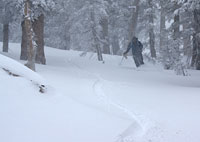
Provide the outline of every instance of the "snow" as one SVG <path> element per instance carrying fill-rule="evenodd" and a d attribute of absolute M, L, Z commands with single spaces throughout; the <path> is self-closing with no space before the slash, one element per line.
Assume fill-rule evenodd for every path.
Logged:
<path fill-rule="evenodd" d="M 91 53 L 84 57 L 80 57 L 80 52 L 72 51 L 65 51 L 47 47 L 46 49 L 47 65 L 36 65 L 37 73 L 31 71 L 23 66 L 24 62 L 19 60 L 20 45 L 14 43 L 10 45 L 9 53 L 0 53 L 0 142 L 64 142 L 68 141 L 73 142 L 180 142 L 200 142 L 200 137 L 199 133 L 200 129 L 200 72 L 196 71 L 188 71 L 191 75 L 186 77 L 176 76 L 172 71 L 164 71 L 160 65 L 156 64 L 147 63 L 139 69 L 135 68 L 132 58 L 124 60 L 120 66 L 121 57 L 104 55 L 105 64 L 98 62 L 95 55 Z M 45 93 L 40 93 L 37 85 L 34 84 L 45 85 L 46 89 Z M 14 77 L 1 68 L 4 68 L 16 74 L 20 77 Z"/>
<path fill-rule="evenodd" d="M 0 54 L 1 65 L 0 63 L 0 68 L 3 69 L 9 70 L 9 71 L 18 75 L 32 81 L 43 84 L 44 81 L 42 77 L 30 70 L 28 68 L 14 60 L 11 59 L 5 56 L 1 55 Z M 31 77 L 30 75 L 31 73 Z"/>

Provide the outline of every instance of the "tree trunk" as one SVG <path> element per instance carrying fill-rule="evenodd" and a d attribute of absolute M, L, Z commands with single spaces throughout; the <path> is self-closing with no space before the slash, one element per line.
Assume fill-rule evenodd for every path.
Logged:
<path fill-rule="evenodd" d="M 32 22 L 32 25 L 35 36 L 35 40 L 37 48 L 36 57 L 35 59 L 36 63 L 42 64 L 46 64 L 46 62 L 44 50 L 44 16 L 42 13 L 39 17 Z"/>
<path fill-rule="evenodd" d="M 184 52 L 184 56 L 185 55 L 189 57 L 191 57 L 191 43 L 190 36 L 183 39 L 185 40 L 183 41 L 184 43 L 183 48 Z"/>
<path fill-rule="evenodd" d="M 3 52 L 8 52 L 9 36 L 9 23 L 5 24 L 3 26 Z"/>
<path fill-rule="evenodd" d="M 172 54 L 172 59 L 173 67 L 177 75 L 181 75 L 186 76 L 187 74 L 186 70 L 185 72 L 185 67 L 182 62 L 181 59 L 182 59 L 180 49 L 180 39 L 181 41 L 180 32 L 180 16 L 178 12 L 177 12 L 174 17 L 173 30 L 173 46 L 171 54 Z M 177 10 L 179 6 L 177 2 L 176 1 L 174 8 L 175 6 L 175 10 Z"/>
<path fill-rule="evenodd" d="M 195 31 L 193 39 L 193 61 L 197 70 L 200 70 L 200 9 L 195 9 L 193 13 L 194 15 L 194 31 Z"/>
<path fill-rule="evenodd" d="M 154 25 L 154 16 L 152 11 L 149 15 L 149 27 L 150 25 L 149 30 L 149 40 L 150 48 L 151 56 L 152 58 L 156 58 L 155 42 L 155 37 L 153 25 Z M 153 9 L 153 7 L 152 0 L 148 0 L 149 8 Z"/>
<path fill-rule="evenodd" d="M 149 34 L 149 40 L 150 48 L 151 56 L 152 58 L 156 58 L 156 54 L 155 45 L 155 35 L 153 29 L 150 29 Z"/>
<path fill-rule="evenodd" d="M 92 33 L 94 41 L 94 45 L 96 49 L 98 60 L 99 61 L 103 61 L 103 58 L 101 48 L 99 44 L 98 37 L 97 36 L 97 32 L 95 28 L 96 27 L 94 14 L 94 10 L 92 11 L 91 11 L 90 15 L 91 13 L 90 17 L 91 16 L 92 25 L 91 29 L 92 27 Z"/>
<path fill-rule="evenodd" d="M 68 25 L 66 25 L 65 28 L 64 42 L 64 49 L 66 50 L 70 50 L 71 48 L 71 36 L 69 32 L 70 28 L 70 26 Z"/>
<path fill-rule="evenodd" d="M 160 52 L 162 49 L 163 47 L 164 49 L 163 45 L 164 47 L 164 43 L 165 39 L 164 41 L 165 35 L 164 37 L 166 27 L 165 20 L 166 20 L 165 17 L 165 13 L 163 5 L 164 5 L 164 1 L 162 0 L 161 1 L 161 7 L 160 22 L 160 44 L 159 42 L 160 46 L 159 44 L 160 48 Z"/>
<path fill-rule="evenodd" d="M 175 45 L 174 49 L 176 50 L 173 51 L 177 60 L 178 62 L 180 59 L 180 53 L 179 49 L 180 51 L 179 46 L 180 46 L 178 41 L 180 37 L 180 18 L 179 13 L 175 15 L 174 18 L 173 33 L 174 47 Z"/>
<path fill-rule="evenodd" d="M 66 50 L 70 50 L 71 48 L 71 36 L 69 35 L 65 35 L 64 39 L 65 37 L 65 45 L 64 49 Z"/>
<path fill-rule="evenodd" d="M 110 30 L 109 37 L 110 51 L 112 55 L 117 55 L 119 50 L 120 50 L 119 39 L 119 37 L 116 31 L 117 27 L 116 24 L 117 26 L 116 21 L 116 17 L 112 17 L 114 16 L 110 14 L 109 20 L 110 24 L 109 28 L 110 28 L 109 32 Z"/>
<path fill-rule="evenodd" d="M 192 57 L 191 66 L 194 67 L 196 66 L 197 52 L 197 44 L 196 39 L 197 41 L 196 36 L 196 34 L 193 34 L 193 46 Z"/>
<path fill-rule="evenodd" d="M 112 42 L 111 43 L 113 55 L 118 55 L 119 49 L 120 51 L 119 39 L 118 35 L 114 35 L 112 38 Z"/>
<path fill-rule="evenodd" d="M 28 55 L 27 46 L 28 46 L 27 43 L 27 36 L 25 24 L 25 21 L 22 21 L 21 24 L 22 32 L 21 47 L 21 51 L 20 60 L 27 60 L 28 59 Z"/>
<path fill-rule="evenodd" d="M 180 27 L 179 29 L 180 23 L 180 18 L 179 14 L 176 14 L 174 17 L 174 30 L 173 28 L 174 32 L 173 30 L 174 36 L 174 40 L 178 39 L 180 35 Z"/>
<path fill-rule="evenodd" d="M 189 36 L 182 39 L 184 40 L 183 43 L 183 48 L 184 52 L 183 50 L 185 56 L 191 57 L 191 37 Z"/>
<path fill-rule="evenodd" d="M 169 62 L 167 62 L 169 59 L 169 49 L 167 44 L 168 40 L 167 41 L 168 37 L 166 35 L 166 15 L 164 7 L 166 3 L 166 0 L 161 0 L 160 3 L 161 7 L 160 20 L 160 35 L 159 39 L 160 37 L 159 46 L 159 51 L 162 57 L 162 61 L 165 69 L 170 69 L 170 67 Z"/>
<path fill-rule="evenodd" d="M 129 37 L 129 43 L 131 41 L 134 36 L 136 36 L 136 32 L 138 20 L 139 10 L 139 4 L 140 0 L 135 0 L 134 3 L 135 8 L 133 12 L 133 14 L 131 18 L 131 22 L 130 26 L 129 30 L 130 28 Z"/>
<path fill-rule="evenodd" d="M 104 43 L 103 44 L 103 53 L 106 54 L 110 54 L 110 52 L 111 54 L 109 45 L 108 30 L 108 19 L 106 18 L 102 18 L 100 22 L 100 24 L 102 28 L 102 39 Z"/>
<path fill-rule="evenodd" d="M 24 14 L 25 12 L 25 26 L 27 33 L 28 49 L 28 61 L 25 65 L 32 70 L 35 71 L 35 52 L 36 54 L 35 50 L 36 51 L 34 46 L 33 35 L 34 37 L 32 26 L 30 14 L 31 14 L 30 5 L 30 0 L 26 0 L 25 3 Z"/>

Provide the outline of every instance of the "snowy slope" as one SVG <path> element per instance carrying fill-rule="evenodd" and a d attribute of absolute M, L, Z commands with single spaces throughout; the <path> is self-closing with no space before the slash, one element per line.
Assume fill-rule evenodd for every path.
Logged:
<path fill-rule="evenodd" d="M 98 63 L 94 54 L 89 54 L 85 57 L 79 57 L 80 52 L 59 50 L 51 48 L 46 48 L 47 66 L 37 65 L 37 71 L 42 77 L 29 71 L 23 67 L 16 68 L 12 65 L 17 63 L 6 58 L 8 61 L 0 60 L 0 67 L 7 65 L 9 69 L 16 72 L 25 78 L 15 78 L 7 75 L 5 71 L 0 70 L 0 78 L 5 80 L 0 82 L 0 90 L 7 91 L 0 96 L 0 111 L 1 115 L 0 120 L 0 141 L 7 142 L 42 142 L 46 141 L 51 142 L 62 142 L 66 141 L 77 142 L 112 142 L 116 141 L 139 142 L 196 142 L 200 142 L 199 130 L 200 132 L 200 94 L 200 72 L 194 71 L 188 71 L 192 76 L 185 77 L 177 76 L 172 72 L 163 70 L 159 65 L 155 65 L 148 63 L 139 69 L 136 69 L 131 58 L 125 61 L 120 66 L 121 57 L 108 56 L 104 56 L 106 64 Z M 15 59 L 19 61 L 19 44 L 11 44 L 10 53 L 5 55 Z M 40 84 L 48 84 L 46 94 L 42 94 L 31 84 L 29 80 L 34 80 Z M 7 89 L 9 85 L 13 89 Z M 20 72 L 24 69 L 26 73 Z M 1 59 L 6 57 L 0 56 Z M 5 64 L 10 61 L 9 65 Z"/>

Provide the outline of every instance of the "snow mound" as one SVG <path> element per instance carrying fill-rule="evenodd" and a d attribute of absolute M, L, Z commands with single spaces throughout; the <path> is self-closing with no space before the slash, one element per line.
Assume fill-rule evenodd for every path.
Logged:
<path fill-rule="evenodd" d="M 4 89 L 4 91 L 7 85 L 12 89 L 17 86 L 26 82 L 23 81 L 29 82 L 28 84 L 30 83 L 37 88 L 38 88 L 40 93 L 44 93 L 46 92 L 46 88 L 47 84 L 41 76 L 34 72 L 18 62 L 3 55 L 0 55 L 0 75 L 1 81 L 3 80 L 2 86 L 6 85 Z M 7 75 L 9 76 L 5 76 L 5 72 Z M 16 81 L 16 84 L 13 83 Z M 11 86 L 12 85 L 14 86 Z"/>

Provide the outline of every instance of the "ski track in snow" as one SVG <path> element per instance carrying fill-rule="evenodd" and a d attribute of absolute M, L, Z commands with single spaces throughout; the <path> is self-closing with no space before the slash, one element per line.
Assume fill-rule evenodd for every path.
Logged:
<path fill-rule="evenodd" d="M 120 134 L 117 137 L 117 138 L 116 142 L 131 142 L 136 137 L 140 137 L 145 134 L 146 129 L 143 125 L 141 121 L 138 117 L 137 114 L 132 111 L 131 111 L 122 105 L 115 102 L 110 99 L 107 94 L 103 91 L 103 87 L 105 83 L 103 82 L 108 82 L 113 83 L 115 82 L 108 81 L 104 79 L 98 74 L 93 73 L 81 67 L 69 59 L 66 61 L 75 67 L 83 72 L 84 72 L 89 75 L 95 77 L 95 80 L 92 87 L 93 90 L 95 95 L 99 98 L 98 99 L 106 105 L 108 112 L 109 110 L 109 108 L 113 107 L 118 109 L 119 111 L 123 112 L 129 116 L 132 120 L 133 121 L 131 125 L 127 128 Z"/>

